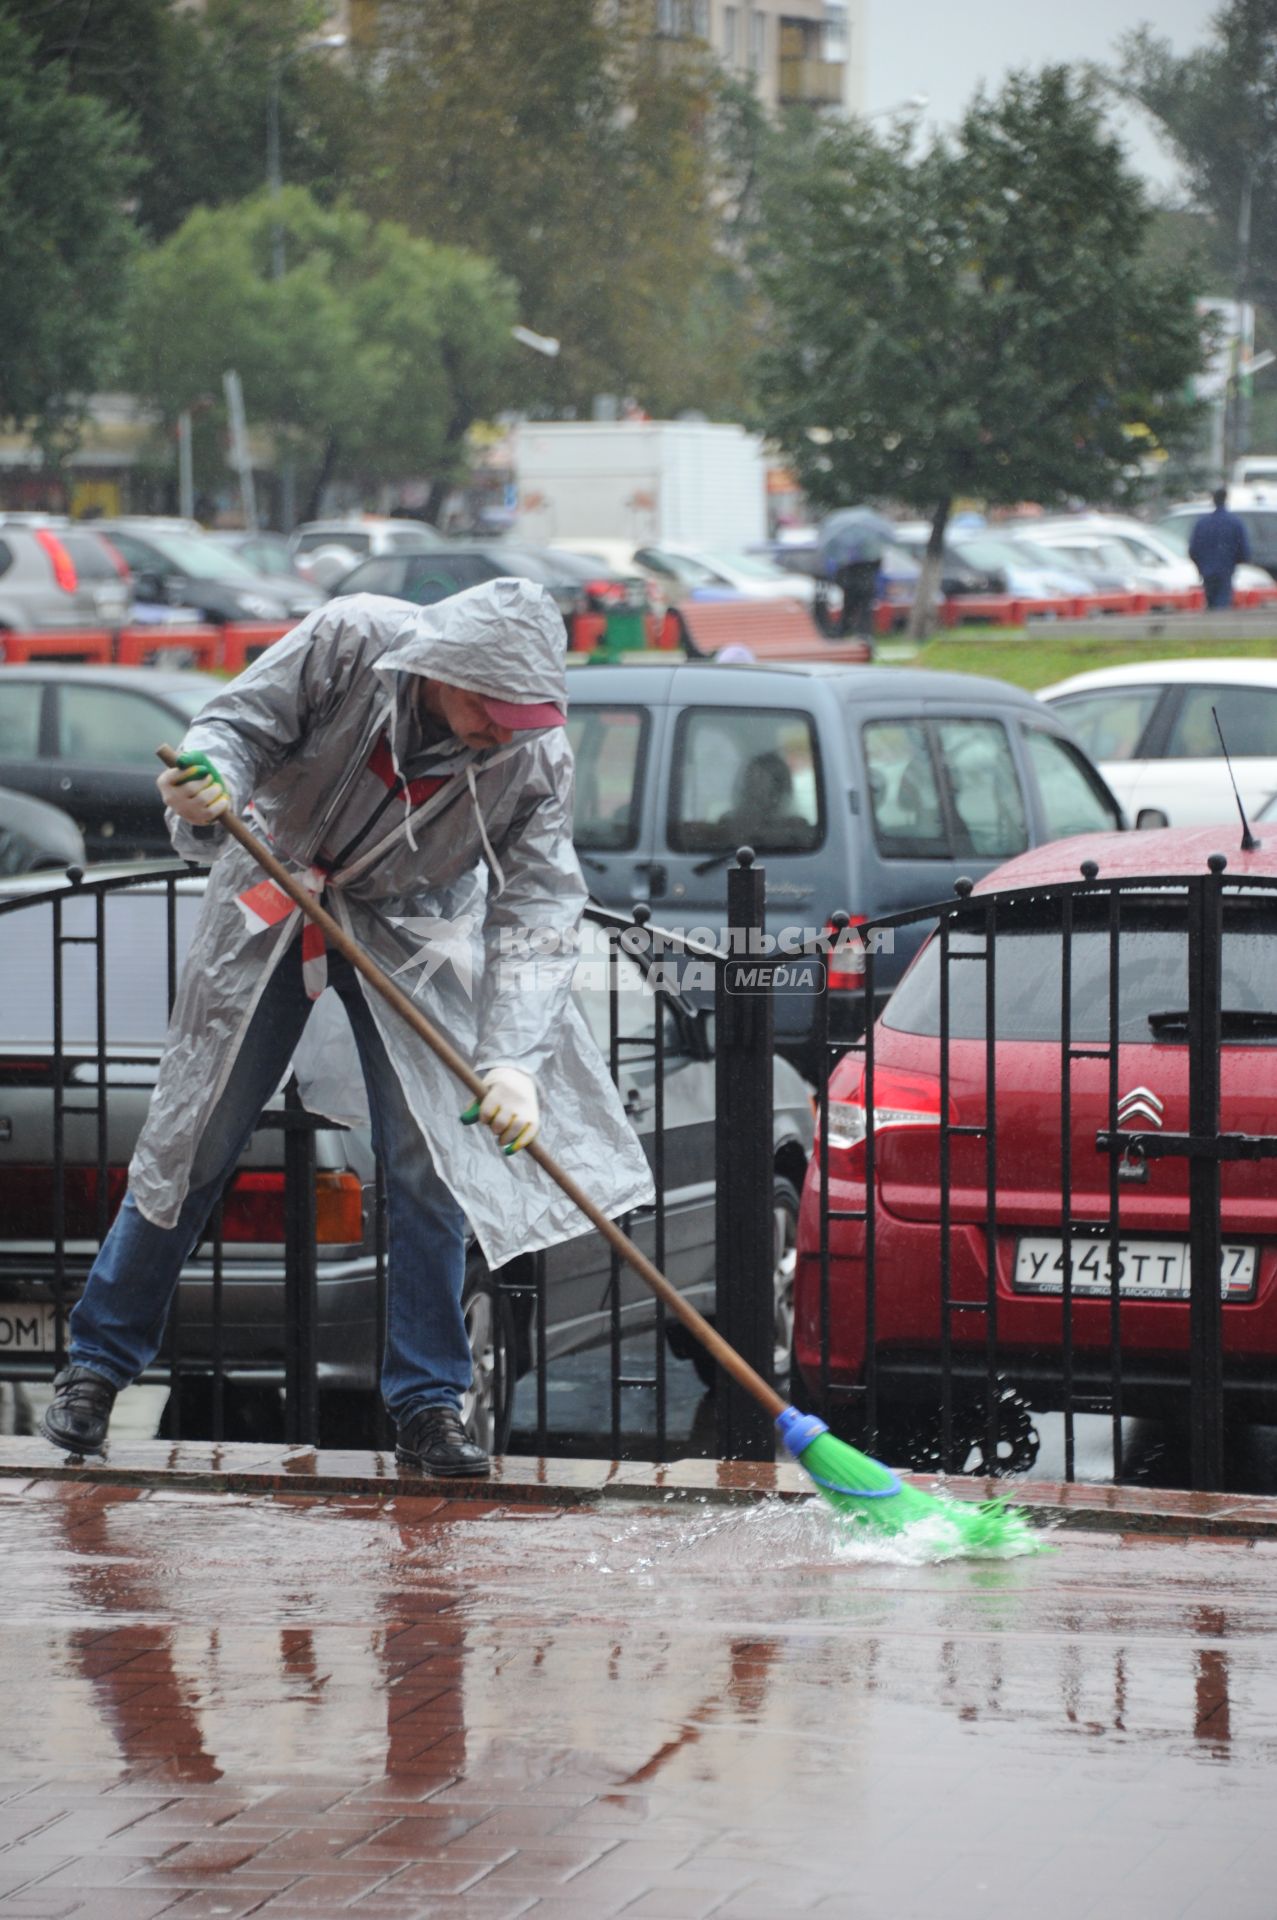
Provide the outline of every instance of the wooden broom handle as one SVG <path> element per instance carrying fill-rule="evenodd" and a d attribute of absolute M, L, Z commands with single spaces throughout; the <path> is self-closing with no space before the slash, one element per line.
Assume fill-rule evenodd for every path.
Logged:
<path fill-rule="evenodd" d="M 314 924 L 321 928 L 327 941 L 363 976 L 476 1099 L 487 1092 L 481 1079 L 410 998 L 372 959 L 302 883 L 296 879 L 229 807 L 217 820 Z M 784 1400 L 680 1293 L 619 1227 L 601 1210 L 535 1138 L 524 1150 L 564 1192 L 621 1257 L 746 1393 L 763 1406 L 773 1420 L 786 1409 Z M 157 749 L 158 756 L 169 769 L 180 765 L 177 753 L 164 744 Z"/>

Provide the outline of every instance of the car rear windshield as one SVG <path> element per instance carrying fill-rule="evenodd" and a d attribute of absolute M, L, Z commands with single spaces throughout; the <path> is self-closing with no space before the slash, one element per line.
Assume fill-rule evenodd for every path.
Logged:
<path fill-rule="evenodd" d="M 68 553 L 80 578 L 113 581 L 123 589 L 124 582 L 111 551 L 103 538 L 91 533 L 61 532 L 56 536 Z"/>
<path fill-rule="evenodd" d="M 1188 945 L 1183 904 L 1137 897 L 1120 904 L 1117 967 L 1117 1039 L 1122 1042 L 1185 1044 L 1188 1001 Z M 1059 903 L 998 910 L 995 939 L 995 1030 L 998 1040 L 1062 1040 L 1063 937 Z M 1223 1039 L 1231 1045 L 1277 1043 L 1277 897 L 1227 903 L 1223 948 Z M 1110 932 L 1108 899 L 1075 901 L 1071 948 L 1070 1037 L 1073 1042 L 1107 1043 L 1110 1029 Z M 969 921 L 955 922 L 949 941 L 949 1030 L 951 1038 L 984 1040 L 986 1031 L 986 973 L 984 928 Z M 890 1029 L 923 1036 L 940 1035 L 941 941 L 933 936 L 890 1000 L 882 1021 Z"/>

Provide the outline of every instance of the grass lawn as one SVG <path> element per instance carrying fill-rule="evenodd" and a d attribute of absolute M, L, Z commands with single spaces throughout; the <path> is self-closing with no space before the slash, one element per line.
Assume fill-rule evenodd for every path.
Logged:
<path fill-rule="evenodd" d="M 1206 633 L 1189 638 L 1055 638 L 1049 626 L 1020 630 L 1000 630 L 996 636 L 987 629 L 947 632 L 933 638 L 915 653 L 908 663 L 921 668 L 987 674 L 1033 691 L 1082 671 L 1120 664 L 1186 658 L 1277 658 L 1277 621 L 1270 635 L 1233 639 L 1213 639 Z"/>

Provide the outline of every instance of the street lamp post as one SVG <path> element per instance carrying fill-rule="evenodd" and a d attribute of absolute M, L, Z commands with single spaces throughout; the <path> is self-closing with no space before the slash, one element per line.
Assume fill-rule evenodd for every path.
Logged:
<path fill-rule="evenodd" d="M 284 278 L 286 270 L 284 231 L 279 218 L 278 203 L 282 190 L 282 172 L 280 126 L 280 96 L 283 71 L 297 57 L 313 51 L 338 50 L 346 45 L 348 36 L 342 31 L 308 41 L 275 57 L 270 66 L 267 105 L 267 183 L 274 210 L 271 240 L 271 278 L 277 282 Z M 290 532 L 295 521 L 295 466 L 290 455 L 281 465 L 281 516 L 284 532 Z"/>

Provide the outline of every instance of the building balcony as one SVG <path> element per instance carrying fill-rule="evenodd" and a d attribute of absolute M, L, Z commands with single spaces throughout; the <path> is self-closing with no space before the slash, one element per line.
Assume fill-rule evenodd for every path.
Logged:
<path fill-rule="evenodd" d="M 782 57 L 778 64 L 778 102 L 781 106 L 804 105 L 808 106 L 837 105 L 843 101 L 846 69 L 844 63 L 805 57 Z"/>

